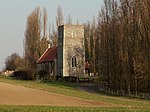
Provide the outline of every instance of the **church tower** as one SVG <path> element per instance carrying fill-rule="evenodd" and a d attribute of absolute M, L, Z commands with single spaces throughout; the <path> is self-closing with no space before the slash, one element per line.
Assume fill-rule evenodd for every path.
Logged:
<path fill-rule="evenodd" d="M 63 77 L 73 76 L 74 77 L 84 77 L 85 73 L 85 56 L 84 39 L 84 26 L 82 25 L 61 25 L 63 26 L 59 26 L 58 31 L 58 39 L 57 56 L 57 74 L 59 74 Z"/>

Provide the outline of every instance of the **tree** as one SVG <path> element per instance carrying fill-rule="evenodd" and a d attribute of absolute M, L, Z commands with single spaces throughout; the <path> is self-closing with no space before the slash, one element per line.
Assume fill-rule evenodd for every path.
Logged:
<path fill-rule="evenodd" d="M 41 34 L 40 36 L 41 32 L 41 16 L 40 7 L 36 7 L 38 8 L 35 8 L 33 12 L 28 16 L 26 25 L 25 38 L 25 60 L 29 61 L 30 65 L 27 66 L 32 66 L 30 67 L 35 68 L 35 64 L 40 55 L 39 49 L 38 47 L 40 40 Z"/>
<path fill-rule="evenodd" d="M 52 46 L 57 46 L 58 42 L 58 32 L 55 28 L 53 23 L 52 25 L 52 32 L 51 36 L 52 42 Z"/>
<path fill-rule="evenodd" d="M 91 27 L 90 40 L 90 53 L 91 57 L 90 55 L 91 59 L 91 64 L 92 66 L 91 71 L 95 73 L 96 72 L 95 69 L 95 46 L 96 32 L 96 25 L 95 18 L 93 15 L 93 21 L 92 19 Z"/>
<path fill-rule="evenodd" d="M 48 47 L 48 45 L 50 42 L 48 40 L 48 35 L 47 28 L 48 24 L 47 26 L 48 18 L 48 16 L 46 8 L 44 8 L 43 11 L 43 15 L 41 23 L 44 23 L 42 25 L 42 29 L 43 33 L 42 31 L 43 35 L 40 37 L 39 48 L 39 55 L 41 56 Z"/>
<path fill-rule="evenodd" d="M 52 35 L 51 33 L 50 37 L 52 41 L 52 43 L 51 41 L 52 46 L 57 46 L 58 41 L 57 43 L 58 37 L 58 27 L 64 24 L 63 16 L 62 7 L 60 6 L 59 5 L 57 9 L 56 20 L 56 29 L 53 22 L 52 25 Z"/>
<path fill-rule="evenodd" d="M 104 0 L 104 6 L 99 13 L 97 30 L 96 37 L 96 44 L 95 48 L 96 56 L 96 68 L 99 73 L 100 74 L 103 81 L 103 82 L 107 82 L 108 87 L 118 89 L 122 89 L 128 92 L 129 96 L 131 92 L 137 93 L 138 92 L 146 92 L 150 91 L 150 85 L 147 79 L 149 79 L 150 74 L 149 69 L 150 71 L 150 64 L 149 66 L 150 60 L 150 48 L 149 43 L 150 38 L 149 33 L 150 35 L 150 30 L 149 26 L 150 22 L 149 20 L 150 18 L 149 13 L 150 9 L 149 6 L 150 2 L 147 0 L 142 1 L 134 0 Z"/>
<path fill-rule="evenodd" d="M 86 22 L 88 23 L 84 24 L 84 34 L 85 48 L 85 59 L 86 61 L 90 61 L 90 31 L 91 25 L 90 27 L 90 22 Z"/>
<path fill-rule="evenodd" d="M 5 69 L 8 70 L 17 70 L 23 68 L 24 64 L 24 60 L 16 53 L 14 53 L 12 54 L 6 58 L 5 63 Z"/>
<path fill-rule="evenodd" d="M 43 37 L 47 38 L 47 25 L 48 17 L 46 8 L 44 8 L 43 11 Z"/>
<path fill-rule="evenodd" d="M 97 31 L 95 18 L 93 15 L 93 19 L 91 24 L 89 21 L 84 25 L 85 35 L 84 33 L 85 41 L 85 60 L 89 62 L 90 64 L 90 72 L 92 72 L 96 73 L 95 64 L 95 46 L 96 42 L 95 44 L 96 40 L 96 29 Z"/>
<path fill-rule="evenodd" d="M 58 30 L 58 26 L 63 25 L 64 22 L 63 19 L 62 7 L 60 6 L 58 6 L 57 10 L 56 21 L 56 25 Z"/>
<path fill-rule="evenodd" d="M 71 15 L 68 15 L 67 22 L 65 23 L 71 25 L 72 24 L 72 20 Z"/>
<path fill-rule="evenodd" d="M 47 11 L 44 7 L 43 14 L 43 18 L 42 15 L 40 8 L 41 7 L 36 7 L 38 8 L 35 8 L 29 16 L 28 16 L 26 25 L 25 38 L 24 48 L 25 52 L 25 59 L 27 63 L 27 66 L 35 69 L 36 67 L 36 62 L 39 57 L 40 57 L 47 48 L 49 43 L 48 39 L 47 30 L 47 23 L 48 19 L 47 15 Z M 43 35 L 40 34 L 44 33 L 43 34 Z"/>
<path fill-rule="evenodd" d="M 79 20 L 77 18 L 76 24 L 79 25 Z"/>

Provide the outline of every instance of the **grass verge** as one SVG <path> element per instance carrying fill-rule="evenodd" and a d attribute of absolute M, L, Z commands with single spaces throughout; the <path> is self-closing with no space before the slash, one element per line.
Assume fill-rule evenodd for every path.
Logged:
<path fill-rule="evenodd" d="M 0 112 L 149 112 L 149 109 L 136 109 L 136 110 L 133 108 L 117 107 L 112 108 L 100 107 L 102 108 L 98 107 L 85 107 L 87 108 L 83 107 L 66 107 L 50 106 L 0 106 Z"/>

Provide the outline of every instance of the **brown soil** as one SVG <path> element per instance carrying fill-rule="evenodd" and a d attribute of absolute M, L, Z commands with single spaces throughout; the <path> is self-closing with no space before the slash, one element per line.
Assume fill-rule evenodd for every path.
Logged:
<path fill-rule="evenodd" d="M 112 106 L 114 107 L 116 105 L 101 102 L 88 100 L 83 99 L 74 97 L 67 96 L 50 92 L 43 91 L 29 88 L 24 87 L 20 86 L 18 86 L 11 84 L 4 83 L 0 82 L 0 105 L 35 105 L 58 106 L 71 106 L 94 107 L 108 107 Z"/>

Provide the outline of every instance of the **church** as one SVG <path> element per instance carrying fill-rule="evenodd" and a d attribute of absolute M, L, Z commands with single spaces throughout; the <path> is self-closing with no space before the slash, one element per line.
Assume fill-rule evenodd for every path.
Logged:
<path fill-rule="evenodd" d="M 47 49 L 39 59 L 38 58 L 37 64 L 37 68 L 38 72 L 45 70 L 44 71 L 51 76 L 53 76 L 58 77 L 56 76 L 65 77 L 75 77 L 82 78 L 87 77 L 86 70 L 90 69 L 87 63 L 85 63 L 85 54 L 84 35 L 84 26 L 82 25 L 63 25 L 58 27 L 58 46 L 48 47 Z"/>

